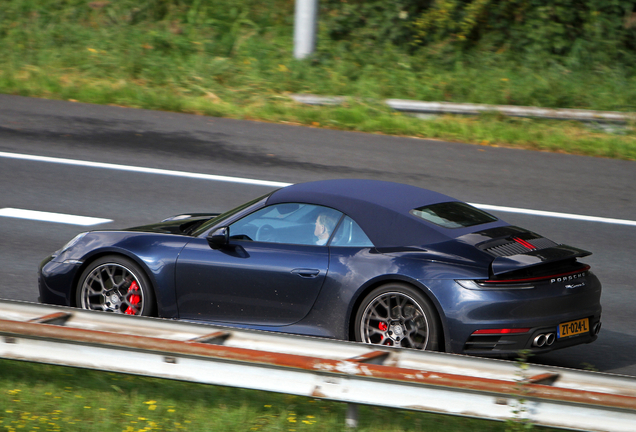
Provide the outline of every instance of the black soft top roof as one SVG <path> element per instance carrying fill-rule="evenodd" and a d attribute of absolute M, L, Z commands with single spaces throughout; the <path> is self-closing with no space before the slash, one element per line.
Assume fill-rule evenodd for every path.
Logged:
<path fill-rule="evenodd" d="M 457 202 L 457 199 L 432 191 L 409 185 L 377 180 L 349 179 L 327 180 L 296 184 L 277 190 L 270 195 L 266 205 L 281 203 L 306 203 L 322 205 L 336 209 L 346 214 L 356 221 L 365 232 L 376 247 L 420 246 L 449 240 L 474 231 L 475 227 L 451 229 L 440 227 L 410 214 L 410 210 L 428 205 L 446 202 Z M 479 230 L 508 224 L 501 221 L 478 226 Z"/>

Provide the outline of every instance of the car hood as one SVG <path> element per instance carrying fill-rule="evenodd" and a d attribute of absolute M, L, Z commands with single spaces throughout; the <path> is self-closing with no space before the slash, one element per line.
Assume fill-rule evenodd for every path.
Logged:
<path fill-rule="evenodd" d="M 195 214 L 184 214 L 173 216 L 162 221 L 162 222 L 146 225 L 128 228 L 126 231 L 148 232 L 168 234 L 185 235 L 190 235 L 200 226 L 204 223 L 217 216 L 218 216 L 218 213 L 197 213 Z"/>

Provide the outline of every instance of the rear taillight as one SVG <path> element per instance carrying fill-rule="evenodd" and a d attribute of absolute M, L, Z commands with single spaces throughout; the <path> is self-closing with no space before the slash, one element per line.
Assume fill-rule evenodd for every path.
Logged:
<path fill-rule="evenodd" d="M 551 283 L 571 281 L 587 276 L 590 266 L 588 265 L 583 265 L 580 268 L 566 272 L 562 272 L 529 277 L 526 276 L 517 278 L 513 277 L 507 277 L 499 279 L 477 280 L 456 280 L 462 287 L 475 290 L 488 289 L 529 289 L 534 288 L 535 284 L 548 281 Z"/>
<path fill-rule="evenodd" d="M 464 288 L 472 290 L 502 290 L 517 289 L 515 290 L 524 289 L 532 289 L 535 285 L 531 283 L 525 282 L 520 282 L 516 283 L 512 282 L 500 283 L 494 283 L 490 281 L 478 280 L 456 280 L 457 283 Z"/>
<path fill-rule="evenodd" d="M 471 335 L 494 335 L 513 334 L 526 333 L 530 331 L 530 328 L 504 328 L 502 329 L 482 329 L 474 331 Z"/>
<path fill-rule="evenodd" d="M 584 275 L 590 269 L 590 265 L 584 265 L 583 267 L 572 271 L 548 275 L 532 277 L 523 278 L 501 279 L 492 279 L 479 282 L 486 284 L 490 283 L 499 284 L 513 283 L 517 283 L 534 282 L 555 279 L 562 279 L 579 274 Z"/>

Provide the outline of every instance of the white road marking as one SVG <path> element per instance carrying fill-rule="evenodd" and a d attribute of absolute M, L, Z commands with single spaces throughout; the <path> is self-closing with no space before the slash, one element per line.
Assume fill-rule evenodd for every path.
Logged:
<path fill-rule="evenodd" d="M 0 216 L 32 220 L 86 226 L 90 226 L 112 222 L 112 220 L 108 219 L 89 217 L 56 213 L 37 211 L 12 208 L 2 208 L 0 211 Z"/>
<path fill-rule="evenodd" d="M 247 184 L 263 186 L 280 187 L 290 186 L 290 183 L 286 183 L 235 177 L 215 175 L 151 168 L 140 167 L 125 165 L 95 162 L 61 158 L 0 152 L 0 157 L 34 161 L 54 163 L 95 168 L 109 169 L 132 172 L 173 176 L 216 181 Z"/>
<path fill-rule="evenodd" d="M 274 187 L 286 187 L 293 183 L 278 182 L 236 177 L 224 176 L 168 170 L 97 162 L 22 154 L 4 152 L 0 152 L 0 157 L 43 162 L 63 164 L 78 166 L 109 169 L 141 173 L 165 175 L 206 180 L 227 182 Z M 636 221 L 571 214 L 509 207 L 496 206 L 484 204 L 470 204 L 476 207 L 487 210 L 517 213 L 539 216 L 560 218 L 585 221 L 615 224 L 632 226 L 636 226 Z"/>
<path fill-rule="evenodd" d="M 573 214 L 526 209 L 490 205 L 470 203 L 471 205 L 484 210 L 518 213 L 532 215 L 576 220 L 614 224 L 636 226 L 636 221 L 620 219 L 598 217 Z"/>

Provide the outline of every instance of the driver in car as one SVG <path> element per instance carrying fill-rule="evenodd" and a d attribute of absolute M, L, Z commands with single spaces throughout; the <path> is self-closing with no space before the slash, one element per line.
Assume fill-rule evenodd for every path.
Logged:
<path fill-rule="evenodd" d="M 327 242 L 337 222 L 337 220 L 330 216 L 325 214 L 320 214 L 317 218 L 315 223 L 315 227 L 314 234 L 317 238 L 316 245 L 325 245 Z"/>

